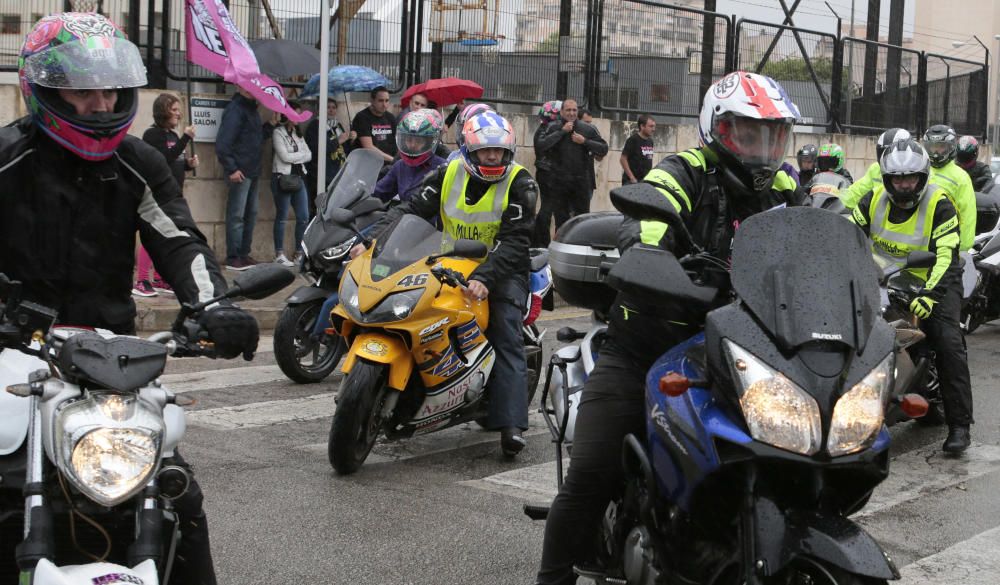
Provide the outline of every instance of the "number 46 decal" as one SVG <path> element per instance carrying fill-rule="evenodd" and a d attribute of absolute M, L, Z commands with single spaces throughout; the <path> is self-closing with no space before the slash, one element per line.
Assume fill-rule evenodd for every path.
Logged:
<path fill-rule="evenodd" d="M 400 287 L 407 287 L 425 285 L 429 277 L 429 274 L 425 273 L 413 275 L 408 275 L 401 279 L 396 285 Z"/>

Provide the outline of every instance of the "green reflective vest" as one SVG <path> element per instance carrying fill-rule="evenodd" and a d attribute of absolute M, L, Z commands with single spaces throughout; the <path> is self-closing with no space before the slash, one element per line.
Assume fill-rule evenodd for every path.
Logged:
<path fill-rule="evenodd" d="M 960 251 L 966 251 L 973 248 L 975 237 L 977 214 L 975 193 L 969 175 L 953 161 L 949 161 L 949 163 L 939 168 L 931 167 L 929 183 L 940 187 L 955 207 L 959 222 Z"/>
<path fill-rule="evenodd" d="M 880 166 L 878 162 L 874 162 L 868 168 L 864 176 L 852 185 L 840 195 L 841 200 L 847 209 L 854 209 L 865 195 L 877 187 L 881 187 L 883 183 L 882 179 Z"/>
<path fill-rule="evenodd" d="M 491 184 L 488 190 L 476 203 L 471 205 L 467 203 L 465 194 L 470 177 L 460 158 L 449 163 L 443 181 L 440 202 L 440 213 L 443 227 L 442 252 L 452 249 L 457 239 L 469 239 L 481 241 L 491 249 L 500 227 L 502 216 L 508 205 L 510 186 L 518 173 L 525 168 L 514 162 L 512 169 L 502 181 Z"/>
<path fill-rule="evenodd" d="M 929 251 L 932 234 L 935 210 L 939 202 L 945 199 L 945 193 L 934 185 L 929 185 L 916 210 L 904 223 L 892 223 L 889 218 L 891 203 L 883 185 L 876 188 L 869 207 L 870 227 L 870 235 L 875 253 L 901 267 L 911 251 Z M 929 269 L 909 269 L 907 270 L 925 282 L 928 280 Z"/>

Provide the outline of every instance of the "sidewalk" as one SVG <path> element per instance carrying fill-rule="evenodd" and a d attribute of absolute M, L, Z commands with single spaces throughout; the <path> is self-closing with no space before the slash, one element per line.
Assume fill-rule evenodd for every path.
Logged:
<path fill-rule="evenodd" d="M 176 316 L 180 306 L 175 296 L 161 294 L 155 297 L 143 297 L 133 296 L 137 307 L 136 327 L 139 332 L 152 332 L 169 330 Z M 273 330 L 285 305 L 285 299 L 301 286 L 309 284 L 308 280 L 301 274 L 297 274 L 294 282 L 281 291 L 262 300 L 241 300 L 236 303 L 251 313 L 257 320 L 261 331 Z M 569 307 L 558 294 L 555 294 L 555 308 Z M 224 275 L 230 284 L 237 273 L 224 269 Z"/>
<path fill-rule="evenodd" d="M 132 295 L 137 307 L 136 327 L 138 331 L 145 332 L 165 331 L 170 329 L 180 307 L 179 303 L 174 295 L 161 294 L 155 297 L 140 297 Z M 309 284 L 304 276 L 297 274 L 293 283 L 281 291 L 262 300 L 239 300 L 235 303 L 250 312 L 257 320 L 261 331 L 273 330 L 280 314 L 285 305 L 285 299 L 293 293 L 297 288 Z M 224 275 L 230 284 L 237 273 L 230 270 L 223 270 Z"/>

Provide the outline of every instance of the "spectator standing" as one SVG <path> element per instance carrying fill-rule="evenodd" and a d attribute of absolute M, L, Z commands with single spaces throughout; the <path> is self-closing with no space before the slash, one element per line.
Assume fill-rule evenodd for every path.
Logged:
<path fill-rule="evenodd" d="M 264 124 L 258 112 L 258 104 L 246 90 L 237 87 L 237 92 L 224 110 L 216 141 L 216 154 L 229 185 L 226 210 L 226 255 L 225 265 L 227 269 L 241 271 L 251 267 L 257 263 L 250 255 L 254 228 L 258 209 L 258 193 L 261 162 L 261 149 L 264 138 Z"/>
<path fill-rule="evenodd" d="M 195 128 L 192 124 L 185 128 L 181 137 L 175 131 L 179 126 L 181 117 L 180 100 L 172 94 L 162 92 L 153 103 L 153 112 L 154 124 L 143 133 L 143 141 L 151 145 L 164 155 L 174 178 L 182 192 L 186 170 L 192 170 L 198 166 L 197 154 L 190 157 L 183 156 L 186 148 L 195 135 Z M 159 274 L 155 269 L 151 259 L 144 246 L 140 244 L 137 256 L 137 274 L 132 291 L 134 295 L 146 297 L 155 296 L 159 293 L 173 294 L 173 289 Z"/>
<path fill-rule="evenodd" d="M 623 185 L 640 182 L 652 168 L 654 152 L 654 145 L 652 137 L 656 127 L 656 123 L 652 116 L 646 115 L 639 115 L 637 130 L 626 141 L 620 158 L 620 162 L 623 172 L 621 181 Z"/>
<path fill-rule="evenodd" d="M 324 185 L 328 185 L 336 175 L 345 161 L 350 145 L 356 137 L 356 131 L 347 132 L 337 118 L 338 106 L 336 100 L 331 98 L 327 102 L 327 109 L 326 152 L 327 159 Z M 315 201 L 317 193 L 316 181 L 315 177 L 318 170 L 318 161 L 315 155 L 318 151 L 319 141 L 319 121 L 318 116 L 306 126 L 305 140 L 310 152 L 314 154 L 306 164 L 307 177 L 306 184 L 310 214 L 315 215 Z"/>
<path fill-rule="evenodd" d="M 378 152 L 382 156 L 385 165 L 392 164 L 397 154 L 397 148 L 395 138 L 396 117 L 388 111 L 389 105 L 389 91 L 384 87 L 377 87 L 370 92 L 371 102 L 369 106 L 356 114 L 352 122 L 352 128 L 357 134 L 358 146 Z"/>
<path fill-rule="evenodd" d="M 569 217 L 589 212 L 590 196 L 595 185 L 594 168 L 594 158 L 606 156 L 609 146 L 593 126 L 578 119 L 578 106 L 574 99 L 563 100 L 559 120 L 549 124 L 537 144 L 536 156 L 540 153 L 552 160 L 553 170 L 550 191 L 552 195 L 557 229 Z M 560 206 L 564 206 L 569 215 L 560 216 Z M 536 229 L 548 230 L 548 225 L 536 225 Z"/>
<path fill-rule="evenodd" d="M 275 207 L 275 216 L 273 230 L 275 257 L 274 262 L 289 267 L 294 266 L 301 258 L 301 243 L 309 217 L 308 198 L 305 184 L 308 177 L 305 165 L 312 160 L 312 154 L 298 124 L 281 114 L 279 126 L 274 129 L 272 137 L 273 149 L 273 160 L 271 186 Z M 284 232 L 290 205 L 296 217 L 295 228 L 295 249 L 294 260 L 289 260 L 284 251 Z M 301 106 L 295 105 L 295 111 L 301 111 Z"/>
<path fill-rule="evenodd" d="M 560 119 L 561 100 L 551 100 L 541 105 L 537 113 L 539 124 L 533 136 L 533 144 L 536 156 L 535 161 L 536 171 L 535 176 L 539 189 L 540 204 L 532 235 L 532 247 L 547 247 L 550 240 L 550 225 L 557 201 L 554 196 L 550 184 L 552 180 L 553 164 L 547 152 L 542 152 L 539 146 L 540 140 L 545 133 L 548 125 Z M 560 208 L 559 214 L 562 218 L 566 213 Z"/>

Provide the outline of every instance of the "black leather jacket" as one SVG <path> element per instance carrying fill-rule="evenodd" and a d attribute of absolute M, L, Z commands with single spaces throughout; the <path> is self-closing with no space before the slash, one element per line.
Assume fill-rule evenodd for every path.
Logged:
<path fill-rule="evenodd" d="M 24 283 L 23 298 L 58 310 L 60 323 L 106 328 L 119 333 L 133 332 L 136 308 L 131 295 L 137 230 L 160 275 L 172 285 L 180 302 L 197 302 L 225 292 L 226 284 L 214 255 L 196 225 L 164 158 L 153 147 L 132 136 L 127 136 L 110 159 L 96 162 L 81 160 L 35 128 L 28 117 L 0 130 L 0 184 L 7 186 L 0 191 L 0 273 Z"/>

